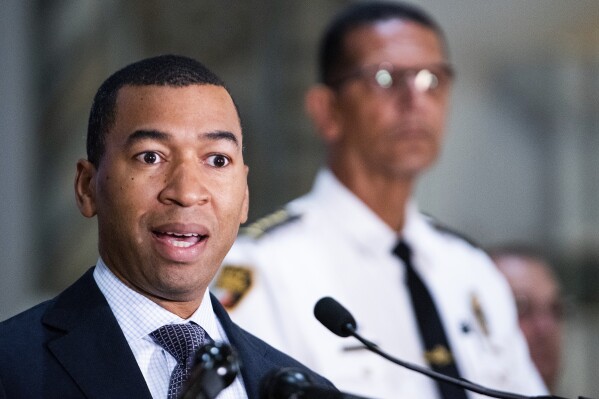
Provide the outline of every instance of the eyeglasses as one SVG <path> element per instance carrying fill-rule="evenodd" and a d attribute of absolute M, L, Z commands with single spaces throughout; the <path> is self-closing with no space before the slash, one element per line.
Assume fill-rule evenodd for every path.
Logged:
<path fill-rule="evenodd" d="M 395 91 L 399 89 L 405 89 L 411 83 L 418 92 L 425 93 L 440 93 L 447 89 L 454 76 L 453 68 L 448 63 L 440 63 L 418 68 L 403 68 L 397 67 L 387 62 L 377 65 L 373 65 L 360 68 L 332 82 L 328 85 L 336 89 L 355 79 L 362 79 L 374 88 L 386 91 Z"/>

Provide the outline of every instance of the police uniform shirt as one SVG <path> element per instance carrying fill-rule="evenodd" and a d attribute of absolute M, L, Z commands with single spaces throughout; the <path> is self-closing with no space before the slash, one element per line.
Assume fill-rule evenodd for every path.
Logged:
<path fill-rule="evenodd" d="M 392 252 L 399 236 L 335 178 L 329 170 L 320 170 L 311 193 L 288 204 L 285 209 L 251 225 L 236 241 L 212 287 L 237 323 L 272 345 L 296 358 L 328 378 L 342 391 L 378 398 L 438 398 L 433 380 L 394 364 L 366 350 L 353 338 L 341 338 L 331 333 L 313 317 L 313 307 L 321 297 L 331 296 L 347 307 L 357 320 L 359 332 L 392 355 L 408 362 L 425 365 L 417 326 L 404 280 L 404 265 Z M 463 378 L 492 388 L 532 395 L 545 394 L 546 390 L 530 360 L 525 342 L 518 328 L 515 309 L 509 288 L 485 253 L 455 235 L 438 229 L 411 202 L 408 206 L 405 226 L 401 234 L 412 247 L 414 265 L 431 292 L 442 319 L 455 358 Z M 483 397 L 470 393 L 471 398 Z"/>

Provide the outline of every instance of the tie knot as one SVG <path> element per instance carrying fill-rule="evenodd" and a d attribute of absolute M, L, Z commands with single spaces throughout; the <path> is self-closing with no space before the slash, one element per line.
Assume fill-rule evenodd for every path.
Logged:
<path fill-rule="evenodd" d="M 406 265 L 410 265 L 411 263 L 411 253 L 412 253 L 411 249 L 407 243 L 404 240 L 400 240 L 396 246 L 393 250 L 393 253 L 401 259 Z"/>
<path fill-rule="evenodd" d="M 199 347 L 209 341 L 210 339 L 203 328 L 196 324 L 190 323 L 184 324 L 173 324 L 165 325 L 152 332 L 150 335 L 154 341 L 172 355 L 176 359 L 178 363 L 185 366 L 190 358 L 196 351 Z"/>

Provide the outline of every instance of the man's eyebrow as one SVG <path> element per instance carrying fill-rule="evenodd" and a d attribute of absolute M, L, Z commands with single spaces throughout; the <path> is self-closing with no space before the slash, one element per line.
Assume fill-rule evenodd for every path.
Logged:
<path fill-rule="evenodd" d="M 160 141 L 167 141 L 170 139 L 170 135 L 166 133 L 156 130 L 137 130 L 131 134 L 127 138 L 127 145 L 130 146 L 135 143 L 141 141 L 150 139 Z"/>
<path fill-rule="evenodd" d="M 212 131 L 214 132 L 209 132 L 201 134 L 201 137 L 207 138 L 207 139 L 216 141 L 221 140 L 226 140 L 231 142 L 236 145 L 234 146 L 239 146 L 239 141 L 236 135 L 231 132 L 227 131 Z"/>

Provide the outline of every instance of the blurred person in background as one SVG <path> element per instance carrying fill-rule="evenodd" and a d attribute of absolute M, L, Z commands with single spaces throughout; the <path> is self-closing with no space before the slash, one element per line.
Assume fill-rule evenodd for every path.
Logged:
<path fill-rule="evenodd" d="M 551 391 L 555 391 L 559 380 L 562 343 L 564 307 L 560 284 L 550 264 L 537 250 L 523 246 L 513 245 L 494 248 L 489 251 L 498 268 L 505 276 L 513 292 L 516 302 L 520 326 L 528 343 L 530 354 L 546 385 Z"/>
<path fill-rule="evenodd" d="M 306 107 L 326 147 L 326 165 L 320 170 L 310 193 L 286 205 L 283 209 L 248 226 L 235 243 L 214 283 L 214 291 L 236 321 L 283 351 L 292 354 L 331 379 L 342 390 L 373 397 L 406 399 L 423 398 L 459 399 L 480 397 L 402 368 L 367 351 L 351 339 L 344 340 L 332 334 L 313 317 L 314 304 L 323 296 L 333 296 L 356 316 L 360 332 L 393 355 L 449 375 L 496 388 L 533 396 L 547 391 L 531 361 L 520 328 L 509 287 L 486 253 L 420 212 L 413 196 L 419 177 L 439 158 L 453 77 L 445 36 L 434 20 L 419 8 L 398 2 L 361 2 L 350 5 L 330 23 L 322 39 L 319 56 L 320 82 L 306 93 Z"/>

